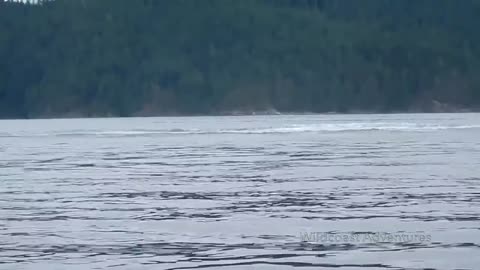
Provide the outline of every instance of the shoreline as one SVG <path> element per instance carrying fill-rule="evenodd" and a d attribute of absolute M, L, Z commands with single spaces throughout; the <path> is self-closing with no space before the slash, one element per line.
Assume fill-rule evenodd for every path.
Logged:
<path fill-rule="evenodd" d="M 323 112 L 319 113 L 313 112 L 281 112 L 277 111 L 273 112 L 258 111 L 250 112 L 229 112 L 223 113 L 201 114 L 162 114 L 142 115 L 120 116 L 111 115 L 103 116 L 96 116 L 80 115 L 72 116 L 71 114 L 47 116 L 43 117 L 19 118 L 0 117 L 0 121 L 29 120 L 65 120 L 72 119 L 70 120 L 83 119 L 104 119 L 127 118 L 174 118 L 197 117 L 232 117 L 267 116 L 313 116 L 317 115 L 321 116 L 359 115 L 397 115 L 420 114 L 473 114 L 480 113 L 480 110 L 470 109 L 468 110 L 463 110 L 439 112 L 419 111 L 393 111 L 389 112 L 367 111 L 337 112 Z"/>

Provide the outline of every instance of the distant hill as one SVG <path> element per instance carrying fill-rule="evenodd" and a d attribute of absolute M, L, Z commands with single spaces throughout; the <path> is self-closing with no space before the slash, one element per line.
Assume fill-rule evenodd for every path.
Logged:
<path fill-rule="evenodd" d="M 477 29 L 480 24 L 480 1 L 476 0 L 294 0 L 57 0 L 28 4 L 11 1 L 0 2 L 0 118 L 68 117 L 215 114 L 266 112 L 341 112 L 451 111 L 474 110 L 480 108 L 480 36 Z"/>

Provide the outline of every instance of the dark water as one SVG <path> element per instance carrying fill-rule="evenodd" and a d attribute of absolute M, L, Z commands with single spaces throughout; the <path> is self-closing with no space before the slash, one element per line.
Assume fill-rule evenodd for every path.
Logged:
<path fill-rule="evenodd" d="M 282 116 L 61 120 L 0 121 L 0 269 L 294 269 L 480 269 L 480 114 L 440 114 L 434 115 Z"/>

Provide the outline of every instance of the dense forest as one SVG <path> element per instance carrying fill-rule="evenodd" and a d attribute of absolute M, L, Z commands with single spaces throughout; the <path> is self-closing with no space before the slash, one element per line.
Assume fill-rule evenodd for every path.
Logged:
<path fill-rule="evenodd" d="M 180 115 L 268 112 L 350 112 L 447 111 L 476 110 L 480 108 L 480 0 L 237 0 L 55 0 L 26 3 L 0 0 L 0 117 L 6 118 Z"/>

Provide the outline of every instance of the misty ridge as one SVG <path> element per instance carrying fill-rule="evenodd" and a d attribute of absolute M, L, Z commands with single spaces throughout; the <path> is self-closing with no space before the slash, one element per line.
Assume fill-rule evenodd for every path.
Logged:
<path fill-rule="evenodd" d="M 474 0 L 377 0 L 359 1 L 337 0 L 166 0 L 162 1 L 148 0 L 57 0 L 26 3 L 15 1 L 0 1 L 0 118 L 131 116 L 276 113 L 379 112 L 445 112 L 474 111 L 480 109 L 480 37 L 477 32 L 480 21 L 480 1 Z"/>

